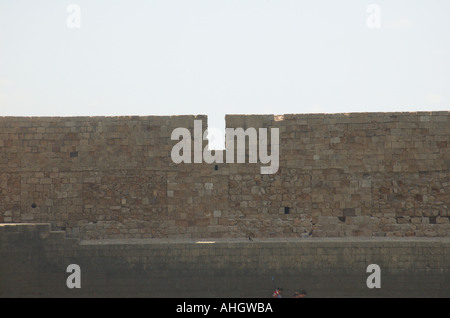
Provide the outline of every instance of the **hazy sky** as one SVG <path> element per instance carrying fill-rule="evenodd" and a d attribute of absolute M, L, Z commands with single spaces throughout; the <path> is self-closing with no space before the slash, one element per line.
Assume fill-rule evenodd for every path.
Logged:
<path fill-rule="evenodd" d="M 221 119 L 226 114 L 281 114 L 285 113 L 450 110 L 450 0 L 369 1 L 359 0 L 296 1 L 278 0 L 94 0 L 84 1 L 42 0 L 38 1 L 0 0 L 0 116 L 145 115 L 205 114 Z M 80 28 L 76 28 L 76 11 L 68 10 L 70 4 L 76 4 L 80 10 Z M 373 3 L 380 11 L 367 10 Z"/>

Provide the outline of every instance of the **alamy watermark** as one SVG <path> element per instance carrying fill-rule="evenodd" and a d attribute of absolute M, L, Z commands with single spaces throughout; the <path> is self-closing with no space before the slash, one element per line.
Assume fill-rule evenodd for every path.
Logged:
<path fill-rule="evenodd" d="M 367 273 L 371 273 L 368 277 L 366 281 L 366 283 L 367 287 L 371 289 L 376 288 L 381 288 L 381 269 L 379 265 L 375 264 L 369 264 L 366 270 Z"/>
<path fill-rule="evenodd" d="M 235 163 L 235 149 L 237 153 L 236 155 L 237 163 L 246 163 L 246 141 L 248 136 L 248 151 L 249 163 L 257 163 L 259 158 L 260 163 L 270 165 L 260 167 L 261 174 L 273 174 L 277 172 L 279 167 L 279 128 L 270 128 L 271 142 L 270 156 L 268 152 L 268 135 L 267 128 L 260 128 L 257 130 L 252 127 L 245 129 L 241 128 L 225 128 L 225 135 L 226 140 L 225 151 L 225 159 L 226 163 Z M 193 153 L 193 163 L 200 163 L 205 162 L 209 164 L 224 162 L 224 152 L 221 150 L 210 150 L 207 145 L 202 150 L 203 140 L 207 140 L 208 130 L 202 131 L 202 120 L 194 120 L 194 134 L 193 138 L 194 142 L 193 151 L 192 150 L 192 136 L 190 131 L 186 128 L 176 128 L 172 131 L 171 140 L 181 140 L 173 146 L 171 153 L 172 161 L 177 164 L 182 162 L 187 163 L 192 163 L 192 151 Z M 235 139 L 238 140 L 235 147 Z"/>
<path fill-rule="evenodd" d="M 79 265 L 75 264 L 70 264 L 69 266 L 68 264 L 66 271 L 67 273 L 71 273 L 66 280 L 66 284 L 69 289 L 77 288 L 81 288 L 81 269 Z"/>
<path fill-rule="evenodd" d="M 66 24 L 67 28 L 72 29 L 80 29 L 81 27 L 81 7 L 77 4 L 69 4 L 66 10 L 69 14 L 66 20 Z"/>
<path fill-rule="evenodd" d="M 381 9 L 380 5 L 376 4 L 370 4 L 367 8 L 367 13 L 370 13 L 366 20 L 366 24 L 369 29 L 380 29 L 381 27 Z"/>

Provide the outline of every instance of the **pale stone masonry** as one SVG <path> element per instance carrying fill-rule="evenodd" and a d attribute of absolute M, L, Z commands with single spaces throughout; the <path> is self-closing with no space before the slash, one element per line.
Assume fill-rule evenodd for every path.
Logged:
<path fill-rule="evenodd" d="M 340 237 L 450 237 L 450 111 L 438 112 L 319 114 L 249 115 L 226 115 L 226 125 L 231 128 L 279 128 L 280 161 L 278 173 L 271 175 L 261 175 L 261 163 L 174 164 L 170 156 L 172 148 L 177 142 L 170 139 L 173 129 L 181 127 L 193 130 L 195 118 L 203 120 L 203 129 L 207 127 L 207 116 L 92 117 L 0 117 L 0 223 L 50 223 L 53 231 L 64 230 L 68 237 L 89 239 L 164 238 L 249 238 Z"/>

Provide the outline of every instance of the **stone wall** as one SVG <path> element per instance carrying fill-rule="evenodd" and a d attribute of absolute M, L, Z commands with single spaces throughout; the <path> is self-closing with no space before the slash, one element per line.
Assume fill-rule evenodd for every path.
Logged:
<path fill-rule="evenodd" d="M 283 287 L 285 298 L 292 298 L 294 291 L 306 290 L 310 297 L 448 297 L 450 293 L 450 238 L 338 238 L 334 239 L 316 238 L 236 240 L 230 239 L 198 243 L 194 240 L 129 240 L 99 240 L 81 241 L 65 237 L 64 232 L 50 231 L 50 224 L 2 224 L 0 228 L 0 297 L 160 297 L 269 298 L 274 287 Z M 369 264 L 378 264 L 381 270 L 380 278 L 381 288 L 368 289 L 366 282 L 369 275 L 366 271 Z M 81 288 L 68 289 L 66 282 L 69 275 L 66 268 L 71 264 L 79 264 Z"/>
<path fill-rule="evenodd" d="M 261 163 L 174 164 L 170 156 L 172 148 L 178 141 L 170 139 L 173 129 L 181 126 L 193 130 L 195 119 L 201 119 L 206 129 L 207 116 L 132 117 L 0 117 L 0 223 L 50 222 L 53 231 L 65 231 L 68 237 L 88 239 L 165 238 L 249 238 L 340 237 L 450 237 L 449 211 L 450 193 L 450 112 L 418 112 L 414 113 L 376 113 L 226 116 L 227 127 L 280 128 L 280 165 L 277 174 L 260 174 Z"/>

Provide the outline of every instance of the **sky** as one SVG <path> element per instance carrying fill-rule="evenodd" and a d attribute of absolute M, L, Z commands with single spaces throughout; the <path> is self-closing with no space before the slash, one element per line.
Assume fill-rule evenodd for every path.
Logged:
<path fill-rule="evenodd" d="M 373 112 L 450 110 L 450 0 L 388 0 L 384 1 L 336 0 L 102 0 L 0 0 L 0 116 L 94 116 L 207 114 L 209 118 L 209 126 L 223 128 L 225 114 L 277 114 Z"/>

